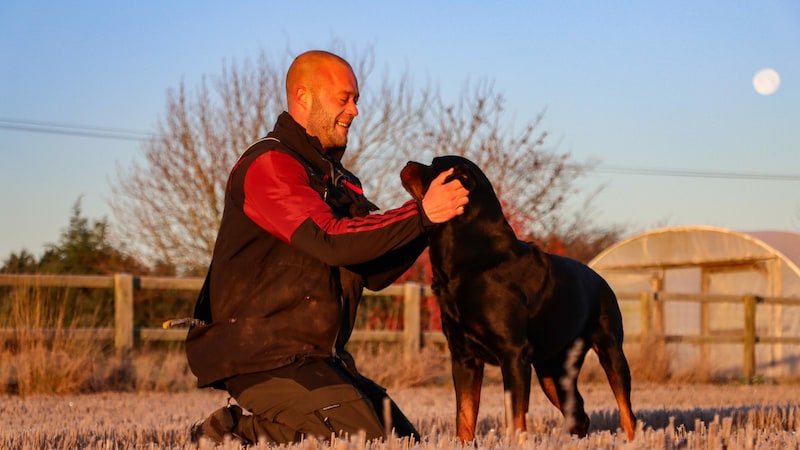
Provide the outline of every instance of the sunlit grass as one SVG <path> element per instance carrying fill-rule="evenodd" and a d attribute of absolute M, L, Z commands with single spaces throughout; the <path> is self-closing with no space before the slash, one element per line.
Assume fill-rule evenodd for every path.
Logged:
<path fill-rule="evenodd" d="M 503 425 L 502 386 L 493 383 L 485 387 L 477 436 L 474 448 L 537 449 L 706 449 L 771 449 L 798 448 L 797 433 L 800 416 L 800 394 L 795 386 L 671 385 L 649 384 L 637 386 L 634 392 L 635 410 L 640 421 L 636 439 L 629 443 L 623 433 L 617 431 L 618 417 L 613 399 L 606 386 L 598 383 L 588 383 L 583 392 L 592 424 L 588 437 L 581 439 L 565 434 L 562 417 L 537 391 L 532 394 L 528 433 L 507 435 Z M 160 448 L 183 449 L 197 448 L 189 441 L 189 426 L 226 403 L 228 397 L 221 391 L 195 391 L 180 393 L 108 393 L 73 395 L 34 395 L 24 398 L 17 396 L 0 397 L 0 448 L 40 449 L 47 448 L 125 449 L 132 448 Z M 399 388 L 388 391 L 421 432 L 424 441 L 415 445 L 399 440 L 384 442 L 366 442 L 359 436 L 338 436 L 334 442 L 309 440 L 287 447 L 293 449 L 461 449 L 461 445 L 454 436 L 454 402 L 452 386 Z M 254 448 L 277 448 L 277 446 L 259 445 Z M 218 448 L 239 448 L 231 444 Z"/>

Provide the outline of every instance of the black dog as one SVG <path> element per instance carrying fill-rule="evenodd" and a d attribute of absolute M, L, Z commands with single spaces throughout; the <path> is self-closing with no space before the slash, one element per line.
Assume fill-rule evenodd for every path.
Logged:
<path fill-rule="evenodd" d="M 524 430 L 533 366 L 545 395 L 563 414 L 570 432 L 582 437 L 586 435 L 589 423 L 576 383 L 579 371 L 589 347 L 595 351 L 606 374 L 619 407 L 621 425 L 629 439 L 633 439 L 636 421 L 631 409 L 630 395 L 631 383 L 630 369 L 622 349 L 623 335 L 622 319 L 615 295 L 606 282 L 589 267 L 575 260 L 543 252 L 535 245 L 518 240 L 504 215 L 490 181 L 473 162 L 458 156 L 435 157 L 430 166 L 410 161 L 401 172 L 402 185 L 415 199 L 421 199 L 437 174 L 455 168 L 447 180 L 458 179 L 469 192 L 469 202 L 463 215 L 433 227 L 429 235 L 430 257 L 433 269 L 433 289 L 441 309 L 442 325 L 450 350 L 457 405 L 457 432 L 462 441 L 472 441 L 474 435 L 485 363 L 500 365 L 505 389 L 511 393 L 514 428 Z"/>

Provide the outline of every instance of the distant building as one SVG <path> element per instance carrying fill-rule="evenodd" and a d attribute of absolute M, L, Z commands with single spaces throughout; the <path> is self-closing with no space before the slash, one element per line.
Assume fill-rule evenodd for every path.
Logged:
<path fill-rule="evenodd" d="M 738 232 L 722 228 L 705 226 L 684 226 L 655 229 L 621 241 L 599 254 L 588 264 L 605 277 L 620 298 L 626 334 L 636 335 L 642 331 L 642 316 L 640 304 L 634 301 L 641 292 L 661 292 L 675 294 L 718 294 L 722 295 L 800 298 L 800 233 L 777 231 Z M 774 337 L 800 337 L 800 305 L 794 305 L 765 302 L 756 307 L 756 336 L 763 341 L 756 345 L 756 374 L 773 377 L 800 377 L 800 345 L 792 343 L 763 343 Z M 663 334 L 670 335 L 740 336 L 743 331 L 744 303 L 681 301 L 665 301 L 663 305 Z M 675 373 L 696 368 L 703 363 L 713 377 L 735 377 L 742 374 L 743 360 L 743 345 L 738 343 L 715 343 L 706 345 L 674 343 L 667 346 L 671 361 L 671 370 Z"/>

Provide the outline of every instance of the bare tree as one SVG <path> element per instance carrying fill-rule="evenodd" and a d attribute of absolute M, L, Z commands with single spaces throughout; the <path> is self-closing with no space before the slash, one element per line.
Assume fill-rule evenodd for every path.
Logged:
<path fill-rule="evenodd" d="M 247 62 L 241 67 L 232 62 L 213 83 L 213 95 L 209 88 L 209 82 L 204 78 L 195 95 L 188 95 L 182 82 L 177 91 L 168 91 L 166 118 L 160 122 L 156 135 L 143 147 L 143 161 L 134 161 L 131 167 L 118 167 L 118 185 L 112 187 L 113 197 L 111 204 L 119 226 L 118 235 L 126 242 L 134 242 L 128 248 L 150 263 L 167 264 L 182 270 L 191 270 L 207 266 L 214 243 L 223 205 L 225 184 L 230 168 L 247 145 L 262 136 L 282 109 L 283 77 L 279 69 L 262 55 L 257 66 Z"/>
<path fill-rule="evenodd" d="M 143 148 L 143 159 L 119 169 L 111 203 L 118 225 L 117 235 L 139 259 L 156 267 L 173 267 L 180 273 L 202 273 L 210 260 L 223 207 L 225 185 L 230 169 L 248 145 L 266 134 L 285 105 L 284 76 L 290 62 L 290 53 L 278 64 L 262 54 L 257 63 L 231 64 L 223 68 L 222 74 L 209 82 L 205 77 L 195 93 L 188 93 L 184 84 L 168 92 L 166 117 L 159 123 L 157 133 Z M 524 228 L 517 230 L 528 237 L 550 233 L 565 199 L 574 192 L 573 180 L 582 173 L 582 166 L 568 163 L 569 155 L 545 147 L 546 132 L 539 130 L 543 113 L 516 131 L 505 113 L 503 96 L 495 91 L 492 83 L 485 81 L 473 86 L 466 82 L 458 100 L 452 104 L 427 89 L 416 89 L 407 70 L 396 75 L 386 69 L 380 76 L 374 75 L 374 52 L 334 48 L 350 62 L 358 78 L 361 92 L 360 114 L 352 130 L 344 164 L 361 178 L 367 195 L 384 208 L 394 207 L 410 197 L 400 187 L 399 170 L 409 160 L 424 160 L 434 155 L 460 154 L 477 162 L 491 179 L 510 216 Z"/>

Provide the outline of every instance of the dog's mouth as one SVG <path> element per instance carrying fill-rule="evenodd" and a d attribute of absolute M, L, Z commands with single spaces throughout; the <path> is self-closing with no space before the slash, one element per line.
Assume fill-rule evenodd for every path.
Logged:
<path fill-rule="evenodd" d="M 410 160 L 401 171 L 400 176 L 402 185 L 413 198 L 421 201 L 425 193 L 425 187 L 423 186 L 422 175 L 422 171 L 426 166 Z"/>

